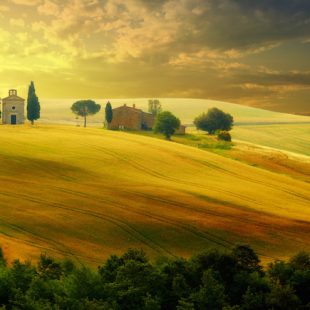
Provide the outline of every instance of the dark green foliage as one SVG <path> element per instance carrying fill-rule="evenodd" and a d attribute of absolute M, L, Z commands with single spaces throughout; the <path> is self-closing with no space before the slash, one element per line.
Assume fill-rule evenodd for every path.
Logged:
<path fill-rule="evenodd" d="M 160 112 L 161 114 L 162 109 L 160 101 L 157 99 L 150 99 L 148 102 L 148 109 L 149 113 L 154 114 L 152 115 L 157 116 Z"/>
<path fill-rule="evenodd" d="M 81 267 L 83 268 L 76 269 L 72 274 L 68 276 L 67 281 L 67 289 L 66 291 L 69 296 L 74 299 L 100 299 L 101 295 L 103 291 L 103 284 L 100 277 L 98 273 L 96 273 L 85 267 Z"/>
<path fill-rule="evenodd" d="M 38 275 L 43 278 L 50 279 L 59 279 L 62 274 L 62 271 L 61 264 L 57 262 L 52 258 L 46 255 L 47 254 L 42 254 L 39 261 L 38 266 Z"/>
<path fill-rule="evenodd" d="M 194 303 L 188 300 L 184 299 L 181 298 L 178 303 L 177 307 L 175 308 L 178 310 L 195 310 L 195 308 Z"/>
<path fill-rule="evenodd" d="M 250 272 L 262 272 L 262 267 L 259 265 L 260 263 L 259 257 L 249 245 L 240 245 L 233 248 L 232 253 L 232 254 L 236 261 L 238 268 L 245 271 Z"/>
<path fill-rule="evenodd" d="M 276 261 L 269 264 L 269 268 L 268 271 L 269 277 L 274 283 L 278 283 L 282 285 L 285 285 L 293 275 L 293 270 L 291 266 L 283 261 Z"/>
<path fill-rule="evenodd" d="M 0 306 L 9 304 L 9 301 L 11 297 L 12 293 L 12 282 L 9 276 L 9 271 L 3 267 L 0 267 Z"/>
<path fill-rule="evenodd" d="M 196 127 L 196 128 L 201 130 L 206 131 L 210 134 L 214 134 L 217 130 L 230 131 L 233 125 L 233 117 L 229 114 L 224 112 L 217 108 L 210 108 L 207 113 L 204 113 L 195 118 L 194 123 Z"/>
<path fill-rule="evenodd" d="M 33 81 L 31 81 L 28 91 L 27 104 L 27 119 L 33 124 L 35 120 L 39 119 L 40 117 L 40 105 L 38 97 L 37 97 Z"/>
<path fill-rule="evenodd" d="M 0 268 L 2 266 L 6 266 L 6 262 L 3 252 L 2 248 L 0 246 Z"/>
<path fill-rule="evenodd" d="M 310 260 L 309 253 L 301 252 L 296 255 L 290 259 L 289 263 L 282 261 L 276 261 L 270 264 L 268 271 L 269 277 L 273 283 L 277 288 L 274 292 L 279 299 L 280 294 L 283 290 L 289 290 L 294 292 L 294 296 L 297 296 L 302 304 L 310 306 Z"/>
<path fill-rule="evenodd" d="M 84 127 L 86 127 L 86 120 L 88 115 L 93 115 L 99 112 L 101 108 L 100 104 L 95 103 L 93 100 L 80 100 L 76 102 L 71 106 L 71 108 L 72 112 L 78 116 L 80 116 L 84 118 Z"/>
<path fill-rule="evenodd" d="M 0 265 L 0 308 L 11 309 L 48 310 L 53 309 L 86 310 L 120 310 L 124 309 L 137 310 L 168 310 L 172 309 L 183 310 L 208 309 L 239 310 L 263 310 L 267 309 L 282 310 L 300 310 L 309 309 L 310 301 L 310 262 L 308 253 L 301 252 L 287 262 L 275 261 L 263 272 L 258 256 L 248 245 L 240 245 L 230 251 L 224 252 L 217 250 L 212 250 L 199 254 L 188 260 L 181 258 L 163 258 L 155 263 L 150 262 L 142 250 L 130 249 L 121 256 L 112 256 L 101 266 L 96 271 L 84 266 L 77 267 L 73 262 L 67 259 L 60 262 L 46 255 L 41 255 L 38 265 L 34 266 L 29 262 L 14 261 L 9 268 L 4 264 Z"/>
<path fill-rule="evenodd" d="M 154 127 L 154 132 L 157 133 L 162 133 L 165 135 L 166 139 L 170 140 L 171 137 L 180 126 L 180 120 L 176 117 L 170 112 L 169 111 L 166 111 L 162 112 L 157 115 Z"/>
<path fill-rule="evenodd" d="M 112 121 L 113 117 L 113 113 L 111 103 L 108 101 L 105 108 L 105 119 L 108 124 L 107 128 L 109 125 Z"/>
<path fill-rule="evenodd" d="M 295 310 L 299 308 L 300 304 L 299 298 L 296 295 L 293 289 L 288 285 L 283 286 L 279 284 L 276 284 L 271 287 L 271 292 L 268 296 L 268 305 L 269 303 L 271 309 L 276 310 Z"/>
<path fill-rule="evenodd" d="M 217 136 L 218 140 L 220 140 L 230 142 L 231 140 L 231 136 L 229 132 L 227 131 L 222 130 L 217 132 Z"/>
<path fill-rule="evenodd" d="M 204 272 L 202 279 L 202 283 L 198 291 L 196 291 L 191 295 L 191 299 L 194 303 L 196 309 L 202 309 L 200 310 L 206 309 L 221 310 L 225 304 L 225 300 L 228 298 L 225 295 L 225 288 L 223 284 L 218 281 L 215 277 L 214 271 L 211 269 L 209 269 Z"/>
<path fill-rule="evenodd" d="M 310 257 L 308 253 L 304 252 L 299 252 L 297 255 L 293 256 L 290 260 L 290 266 L 295 270 L 305 270 L 310 268 Z"/>
<path fill-rule="evenodd" d="M 64 275 L 68 275 L 72 273 L 76 268 L 76 267 L 73 261 L 67 258 L 65 258 L 61 263 L 61 268 L 63 272 Z"/>
<path fill-rule="evenodd" d="M 229 253 L 221 252 L 217 250 L 210 250 L 193 257 L 191 263 L 193 267 L 195 278 L 195 283 L 199 283 L 202 277 L 205 270 L 210 269 L 214 270 L 218 275 L 223 283 L 225 283 L 225 286 L 229 286 L 232 284 L 237 268 L 237 264 L 233 256 Z"/>
<path fill-rule="evenodd" d="M 29 288 L 34 278 L 37 274 L 36 268 L 29 263 L 31 262 L 27 262 L 23 263 L 18 260 L 15 260 L 12 265 L 12 266 L 9 271 L 9 275 L 12 282 L 12 284 L 14 288 L 19 290 L 23 293 L 25 293 Z"/>

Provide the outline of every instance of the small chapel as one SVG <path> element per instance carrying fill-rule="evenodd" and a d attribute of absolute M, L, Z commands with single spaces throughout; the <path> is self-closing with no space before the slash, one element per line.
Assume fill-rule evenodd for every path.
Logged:
<path fill-rule="evenodd" d="M 2 111 L 1 116 L 2 120 L 2 124 L 9 124 L 14 125 L 19 124 L 23 124 L 25 119 L 24 112 L 25 99 L 22 98 L 17 95 L 17 90 L 13 89 L 10 89 L 8 97 L 2 98 Z"/>

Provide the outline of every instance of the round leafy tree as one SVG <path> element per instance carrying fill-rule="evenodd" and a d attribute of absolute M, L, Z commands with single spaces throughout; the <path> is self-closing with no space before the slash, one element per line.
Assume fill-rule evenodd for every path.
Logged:
<path fill-rule="evenodd" d="M 171 137 L 180 126 L 180 120 L 170 112 L 169 111 L 165 111 L 163 112 L 162 112 L 157 115 L 154 127 L 154 132 L 157 133 L 162 133 L 165 135 L 166 139 L 170 140 Z"/>
<path fill-rule="evenodd" d="M 71 106 L 71 108 L 72 112 L 79 116 L 85 117 L 84 118 L 84 127 L 86 127 L 86 119 L 88 115 L 93 115 L 99 112 L 101 108 L 100 104 L 95 103 L 93 100 L 81 100 L 76 102 Z"/>
<path fill-rule="evenodd" d="M 194 123 L 196 127 L 196 128 L 201 130 L 206 131 L 210 134 L 214 134 L 217 130 L 222 130 L 227 131 L 231 130 L 231 129 L 233 125 L 233 117 L 229 114 L 224 112 L 217 108 L 210 108 L 207 113 L 203 113 L 197 117 L 195 118 Z"/>

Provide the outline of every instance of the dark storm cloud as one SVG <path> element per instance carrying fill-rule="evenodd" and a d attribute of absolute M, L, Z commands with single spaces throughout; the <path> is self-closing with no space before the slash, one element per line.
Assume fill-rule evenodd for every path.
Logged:
<path fill-rule="evenodd" d="M 138 0 L 141 4 L 146 6 L 147 7 L 155 10 L 160 8 L 161 6 L 167 2 L 167 0 Z"/>
<path fill-rule="evenodd" d="M 191 48 L 202 45 L 217 49 L 245 49 L 258 48 L 262 46 L 275 44 L 294 39 L 308 39 L 310 36 L 310 0 L 219 0 L 199 1 L 195 0 L 193 1 L 180 1 L 180 3 L 187 11 L 187 13 L 178 17 L 183 20 L 183 28 L 178 37 L 179 43 L 182 42 Z M 201 11 L 201 14 L 194 14 L 196 8 L 196 12 Z"/>
<path fill-rule="evenodd" d="M 214 98 L 250 104 L 276 100 L 292 100 L 295 109 L 297 103 L 301 107 L 309 106 L 310 80 L 310 0 L 90 0 L 3 0 L 0 5 L 0 39 L 1 47 L 0 53 L 1 72 L 9 84 L 17 83 L 16 76 L 28 80 L 30 75 L 36 73 L 46 86 L 62 80 L 60 87 L 44 89 L 43 96 L 70 96 L 78 91 L 80 96 L 116 96 L 150 97 L 161 96 Z M 12 75 L 5 73 L 20 69 L 23 73 Z"/>
<path fill-rule="evenodd" d="M 266 86 L 283 85 L 296 85 L 301 86 L 310 87 L 310 72 L 270 72 L 258 71 L 256 72 L 250 71 L 246 72 L 236 73 L 235 78 L 241 83 L 254 83 Z"/>

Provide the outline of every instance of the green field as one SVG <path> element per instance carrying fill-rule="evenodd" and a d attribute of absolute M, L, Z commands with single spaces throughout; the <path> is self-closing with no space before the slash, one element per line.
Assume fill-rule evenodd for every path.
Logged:
<path fill-rule="evenodd" d="M 298 153 L 310 156 L 310 124 L 274 124 L 272 125 L 258 125 L 240 126 L 236 126 L 232 132 L 233 138 L 265 146 L 279 149 L 291 152 Z"/>
<path fill-rule="evenodd" d="M 189 125 L 188 132 L 193 131 L 192 123 L 194 118 L 201 113 L 206 111 L 210 108 L 215 106 L 233 115 L 235 120 L 236 125 L 233 131 L 233 138 L 269 147 L 277 148 L 292 152 L 299 153 L 306 155 L 310 155 L 310 117 L 287 114 L 269 111 L 230 103 L 211 100 L 195 99 L 167 99 L 160 99 L 163 109 L 171 111 L 180 118 L 183 123 Z M 42 100 L 42 117 L 40 121 L 44 123 L 73 124 L 77 124 L 82 125 L 82 119 L 76 120 L 74 115 L 70 112 L 70 107 L 75 100 L 73 99 L 56 100 Z M 137 107 L 147 111 L 147 105 L 148 99 L 115 99 L 111 101 L 114 108 L 124 103 L 131 105 L 135 103 Z M 104 114 L 103 110 L 96 115 L 89 118 L 89 125 L 99 127 L 103 125 Z M 107 100 L 105 98 L 96 100 L 104 107 Z"/>
<path fill-rule="evenodd" d="M 1 126 L 0 169 L 0 219 L 1 243 L 8 260 L 18 257 L 36 259 L 41 251 L 58 256 L 72 256 L 75 260 L 96 266 L 112 253 L 120 254 L 129 247 L 142 247 L 152 258 L 161 255 L 177 255 L 188 256 L 210 247 L 230 248 L 238 242 L 249 243 L 266 260 L 288 257 L 299 250 L 310 250 L 309 234 L 310 230 L 310 184 L 294 178 L 255 167 L 200 149 L 148 137 L 120 132 L 112 132 L 97 128 L 80 128 L 72 126 L 40 125 L 34 127 L 26 126 Z"/>

